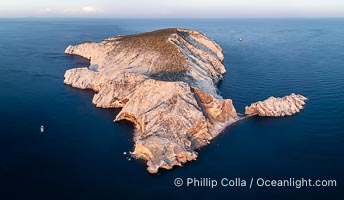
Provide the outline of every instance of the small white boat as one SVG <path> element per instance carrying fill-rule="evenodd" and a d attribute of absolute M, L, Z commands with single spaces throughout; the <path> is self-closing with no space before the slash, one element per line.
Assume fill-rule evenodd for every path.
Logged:
<path fill-rule="evenodd" d="M 40 133 L 43 133 L 44 131 L 44 126 L 42 124 L 40 128 Z"/>
<path fill-rule="evenodd" d="M 239 40 L 241 43 L 243 41 L 243 37 L 240 37 Z"/>

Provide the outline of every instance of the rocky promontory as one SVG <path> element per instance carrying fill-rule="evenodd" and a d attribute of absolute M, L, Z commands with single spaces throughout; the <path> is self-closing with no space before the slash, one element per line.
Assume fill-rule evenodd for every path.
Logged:
<path fill-rule="evenodd" d="M 249 115 L 256 114 L 260 116 L 270 116 L 274 117 L 285 116 L 289 116 L 299 112 L 304 106 L 307 99 L 306 97 L 292 93 L 291 95 L 280 98 L 271 97 L 263 101 L 258 101 L 260 102 L 253 103 L 249 106 L 246 106 L 245 110 L 245 114 Z"/>
<path fill-rule="evenodd" d="M 135 124 L 135 130 L 133 138 L 135 145 L 132 155 L 137 158 L 145 160 L 150 173 L 156 173 L 161 168 L 170 169 L 174 166 L 179 166 L 188 161 L 194 160 L 198 157 L 196 150 L 206 145 L 226 127 L 243 118 L 238 116 L 231 100 L 222 98 L 218 93 L 216 85 L 223 77 L 226 70 L 222 63 L 224 58 L 221 47 L 215 42 L 198 31 L 177 28 L 173 28 L 133 35 L 112 37 L 98 43 L 92 42 L 87 42 L 72 46 L 68 46 L 64 53 L 80 56 L 90 60 L 90 66 L 81 68 L 70 69 L 66 71 L 64 83 L 80 89 L 92 89 L 96 93 L 93 98 L 93 102 L 97 107 L 106 108 L 122 108 L 114 121 L 127 120 Z M 246 114 L 257 114 L 263 116 L 270 116 L 266 109 L 271 109 L 271 113 L 281 116 L 285 114 L 294 113 L 294 107 L 301 109 L 304 104 L 294 99 L 293 101 L 286 100 L 274 107 L 262 106 L 258 103 L 246 109 Z M 289 108 L 286 104 L 290 104 Z"/>

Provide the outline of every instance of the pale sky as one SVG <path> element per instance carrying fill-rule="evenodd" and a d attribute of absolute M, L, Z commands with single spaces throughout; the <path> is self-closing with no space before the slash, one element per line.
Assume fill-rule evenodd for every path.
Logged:
<path fill-rule="evenodd" d="M 263 18 L 278 17 L 344 17 L 344 0 L 120 0 L 27 0 L 0 0 L 0 17 L 71 17 L 104 18 L 200 18 L 250 18 L 259 17 Z"/>

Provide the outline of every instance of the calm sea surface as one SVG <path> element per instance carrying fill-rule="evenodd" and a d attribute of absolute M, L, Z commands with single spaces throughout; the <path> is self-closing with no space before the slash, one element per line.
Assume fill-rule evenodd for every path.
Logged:
<path fill-rule="evenodd" d="M 222 19 L 174 20 L 94 19 L 90 20 L 66 19 L 0 19 L 0 199 L 131 199 L 135 198 L 166 199 L 295 199 L 344 199 L 344 19 Z M 225 57 L 224 63 L 228 72 L 218 88 L 223 97 L 232 99 L 238 112 L 243 113 L 245 105 L 272 96 L 284 96 L 292 92 L 299 93 L 309 98 L 306 108 L 296 116 L 280 118 L 252 118 L 241 122 L 229 128 L 208 146 L 199 151 L 198 160 L 157 175 L 149 175 L 143 163 L 133 159 L 129 161 L 123 152 L 133 150 L 132 138 L 133 128 L 128 122 L 112 123 L 118 110 L 96 108 L 91 103 L 93 92 L 71 88 L 63 84 L 64 70 L 88 65 L 87 61 L 63 53 L 67 45 L 87 41 L 98 41 L 111 36 L 137 33 L 168 27 L 181 27 L 200 30 L 222 46 Z M 240 178 L 249 184 L 251 178 L 278 179 L 292 178 L 331 179 L 337 180 L 337 187 L 306 187 L 298 189 L 294 187 L 226 187 L 174 187 L 173 180 L 177 178 L 208 178 L 219 180 L 224 177 L 231 179 Z M 45 125 L 45 135 L 39 135 L 40 125 Z M 243 43 L 237 40 L 244 36 Z"/>

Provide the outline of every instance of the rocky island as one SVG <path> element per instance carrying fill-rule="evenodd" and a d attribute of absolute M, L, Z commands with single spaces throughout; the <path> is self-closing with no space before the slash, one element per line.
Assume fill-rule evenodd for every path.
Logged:
<path fill-rule="evenodd" d="M 80 89 L 92 89 L 95 93 L 92 101 L 97 107 L 106 108 L 122 108 L 114 121 L 127 120 L 135 124 L 135 130 L 133 138 L 135 145 L 132 155 L 136 158 L 146 160 L 149 173 L 157 173 L 159 168 L 170 169 L 174 166 L 180 166 L 184 163 L 198 158 L 196 150 L 206 145 L 226 127 L 246 117 L 237 114 L 231 99 L 223 99 L 218 93 L 216 85 L 223 77 L 226 71 L 222 63 L 224 58 L 221 47 L 215 42 L 198 31 L 178 28 L 171 28 L 140 34 L 108 38 L 98 43 L 88 42 L 66 47 L 65 53 L 80 56 L 90 60 L 90 66 L 66 70 L 64 83 Z M 281 116 L 294 114 L 303 108 L 306 98 L 300 95 L 292 94 L 283 98 L 276 98 L 272 97 L 262 102 L 257 102 L 246 108 L 247 116 L 257 115 L 262 116 Z"/>

